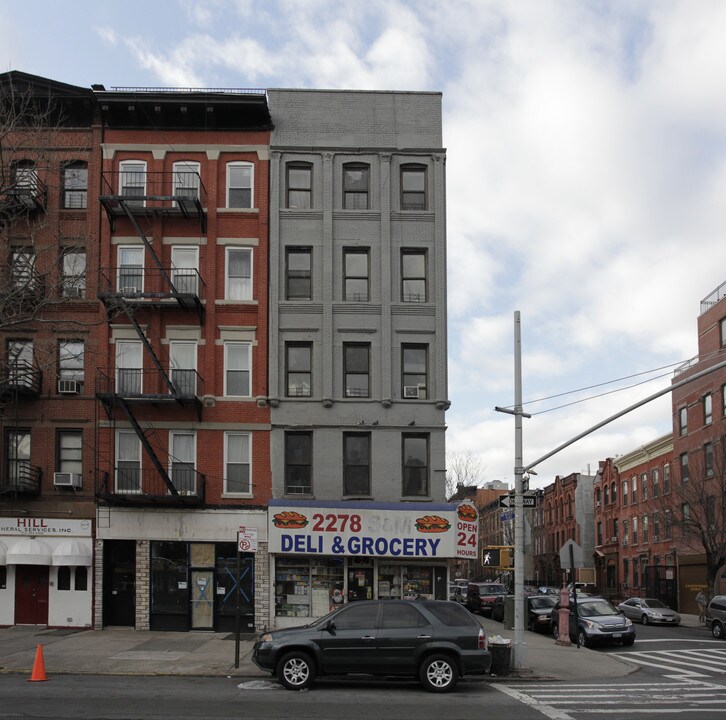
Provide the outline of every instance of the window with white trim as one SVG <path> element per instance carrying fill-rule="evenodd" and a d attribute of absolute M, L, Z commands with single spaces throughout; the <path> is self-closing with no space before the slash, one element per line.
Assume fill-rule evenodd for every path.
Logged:
<path fill-rule="evenodd" d="M 225 379 L 225 397 L 250 397 L 251 393 L 251 344 L 244 342 L 225 342 L 224 349 Z"/>
<path fill-rule="evenodd" d="M 232 300 L 246 301 L 252 299 L 252 250 L 248 248 L 227 247 L 226 252 L 226 278 L 225 282 L 226 292 L 225 299 Z"/>
<path fill-rule="evenodd" d="M 252 163 L 246 162 L 229 162 L 227 166 L 227 208 L 233 208 L 250 209 L 254 207 L 253 187 L 254 167 Z"/>
<path fill-rule="evenodd" d="M 134 295 L 143 292 L 144 286 L 144 248 L 141 246 L 119 246 L 117 250 L 118 265 L 117 272 L 117 292 L 127 295 Z"/>
<path fill-rule="evenodd" d="M 224 461 L 225 465 L 224 494 L 243 494 L 248 495 L 252 493 L 251 480 L 251 435 L 247 433 L 225 432 L 225 452 Z"/>
<path fill-rule="evenodd" d="M 116 493 L 140 493 L 142 488 L 141 479 L 141 442 L 134 431 L 118 430 L 116 436 L 116 468 L 115 489 Z"/>
<path fill-rule="evenodd" d="M 146 170 L 147 166 L 146 161 L 134 160 L 127 160 L 119 163 L 119 194 L 124 197 L 127 205 L 138 206 L 144 206 L 145 202 L 144 198 L 146 194 L 147 176 Z"/>
<path fill-rule="evenodd" d="M 200 179 L 200 173 L 201 167 L 199 162 L 189 161 L 178 161 L 173 164 L 173 193 L 175 197 L 182 199 L 195 199 L 199 198 Z"/>
<path fill-rule="evenodd" d="M 171 479 L 174 486 L 180 494 L 196 494 L 196 434 L 192 432 L 171 431 L 169 438 L 169 470 Z"/>

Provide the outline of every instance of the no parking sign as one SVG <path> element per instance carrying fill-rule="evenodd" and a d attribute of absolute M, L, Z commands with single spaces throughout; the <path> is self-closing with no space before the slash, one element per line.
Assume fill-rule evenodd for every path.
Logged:
<path fill-rule="evenodd" d="M 238 539 L 238 552 L 257 552 L 257 527 L 251 527 L 239 526 Z"/>

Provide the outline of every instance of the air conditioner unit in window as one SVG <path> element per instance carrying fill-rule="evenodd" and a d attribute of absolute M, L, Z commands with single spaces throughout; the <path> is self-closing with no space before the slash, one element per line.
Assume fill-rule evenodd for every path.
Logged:
<path fill-rule="evenodd" d="M 595 505 L 597 509 L 598 508 L 601 506 L 601 502 L 600 501 L 596 501 Z"/>
<path fill-rule="evenodd" d="M 613 543 L 617 543 L 618 541 L 618 540 L 617 536 L 613 536 L 611 542 Z"/>
<path fill-rule="evenodd" d="M 419 399 L 419 386 L 403 386 L 403 397 L 407 399 Z"/>
<path fill-rule="evenodd" d="M 140 289 L 135 286 L 124 286 L 119 289 L 119 293 L 122 295 L 136 295 L 140 293 Z"/>
<path fill-rule="evenodd" d="M 63 379 L 58 380 L 58 394 L 80 394 L 80 384 L 77 380 Z"/>
<path fill-rule="evenodd" d="M 623 541 L 622 539 L 622 545 L 623 547 L 627 547 L 629 543 L 628 544 L 628 540 L 624 539 Z"/>
<path fill-rule="evenodd" d="M 56 472 L 54 475 L 54 486 L 59 487 L 65 487 L 82 488 L 82 474 L 70 473 Z"/>

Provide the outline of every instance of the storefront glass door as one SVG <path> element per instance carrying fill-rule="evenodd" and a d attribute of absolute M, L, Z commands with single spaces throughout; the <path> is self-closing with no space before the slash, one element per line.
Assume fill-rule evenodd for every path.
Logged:
<path fill-rule="evenodd" d="M 195 630 L 213 629 L 214 613 L 214 570 L 192 570 L 191 575 L 191 628 Z"/>

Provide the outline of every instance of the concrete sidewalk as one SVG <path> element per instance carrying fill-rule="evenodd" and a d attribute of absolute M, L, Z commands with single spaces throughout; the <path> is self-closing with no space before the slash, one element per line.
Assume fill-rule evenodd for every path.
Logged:
<path fill-rule="evenodd" d="M 101 630 L 54 630 L 28 626 L 0 629 L 0 673 L 15 673 L 31 675 L 38 645 L 42 645 L 47 678 L 64 674 L 217 676 L 247 678 L 269 678 L 250 661 L 254 638 L 247 636 L 241 641 L 239 669 L 234 667 L 235 653 L 234 633 L 219 633 L 140 631 L 124 628 L 112 628 Z M 622 677 L 634 671 L 634 666 L 617 659 L 613 655 L 583 648 L 557 645 L 550 635 L 525 631 L 523 648 L 524 670 L 511 674 L 520 678 L 570 681 Z M 497 635 L 513 641 L 514 631 L 505 629 L 500 623 L 482 617 L 481 621 L 489 637 Z M 683 615 L 681 625 L 702 628 L 696 615 Z"/>

